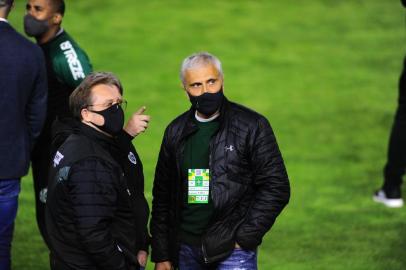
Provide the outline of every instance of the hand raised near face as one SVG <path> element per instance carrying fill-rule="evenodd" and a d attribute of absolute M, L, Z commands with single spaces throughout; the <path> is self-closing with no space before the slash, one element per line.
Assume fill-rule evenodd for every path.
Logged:
<path fill-rule="evenodd" d="M 143 113 L 146 111 L 146 107 L 142 106 L 141 108 L 134 113 L 132 115 L 126 124 L 124 128 L 125 131 L 130 135 L 134 137 L 145 131 L 148 127 L 151 117 Z"/>

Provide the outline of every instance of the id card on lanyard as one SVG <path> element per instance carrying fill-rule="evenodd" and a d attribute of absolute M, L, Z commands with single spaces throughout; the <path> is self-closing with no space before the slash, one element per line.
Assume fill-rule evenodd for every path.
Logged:
<path fill-rule="evenodd" d="M 188 169 L 188 204 L 207 204 L 209 200 L 209 189 L 210 173 L 209 169 Z"/>

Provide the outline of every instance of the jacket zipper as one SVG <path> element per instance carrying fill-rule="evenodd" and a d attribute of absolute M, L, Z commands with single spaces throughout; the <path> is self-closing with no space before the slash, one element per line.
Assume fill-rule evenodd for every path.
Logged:
<path fill-rule="evenodd" d="M 212 190 L 213 184 L 212 177 L 213 173 L 212 166 L 212 143 L 210 140 L 209 147 L 209 170 L 211 177 L 209 184 L 209 188 L 210 192 L 209 194 L 213 203 L 214 200 L 212 196 Z M 204 244 L 204 240 L 203 242 L 204 234 L 201 240 L 201 245 L 202 253 L 204 261 L 206 264 L 210 262 L 209 258 L 208 258 L 206 250 Z M 213 215 L 210 221 L 207 226 L 208 227 L 210 227 L 214 222 L 213 223 L 215 216 L 215 209 L 213 209 Z"/>

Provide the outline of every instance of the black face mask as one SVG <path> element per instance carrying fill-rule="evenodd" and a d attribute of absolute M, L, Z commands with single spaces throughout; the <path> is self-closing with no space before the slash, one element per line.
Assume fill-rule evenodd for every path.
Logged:
<path fill-rule="evenodd" d="M 199 96 L 193 96 L 189 94 L 188 94 L 190 101 L 192 105 L 192 108 L 205 115 L 206 116 L 210 116 L 214 114 L 221 106 L 223 102 L 224 98 L 223 89 L 220 89 L 220 91 L 216 93 L 205 93 Z"/>
<path fill-rule="evenodd" d="M 27 35 L 31 37 L 38 37 L 47 32 L 49 28 L 49 24 L 47 20 L 39 20 L 27 13 L 24 17 L 24 30 Z"/>
<path fill-rule="evenodd" d="M 124 123 L 124 112 L 120 105 L 119 104 L 115 104 L 102 111 L 91 111 L 93 112 L 102 115 L 104 118 L 104 122 L 103 126 L 95 125 L 103 131 L 113 136 L 115 136 L 119 134 L 123 127 Z"/>

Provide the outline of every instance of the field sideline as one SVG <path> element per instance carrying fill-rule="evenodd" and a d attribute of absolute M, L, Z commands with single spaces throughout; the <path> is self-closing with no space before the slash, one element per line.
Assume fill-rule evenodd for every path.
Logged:
<path fill-rule="evenodd" d="M 365 0 L 332 1 L 324 0 L 294 1 L 240 0 L 196 1 L 174 0 L 162 1 L 104 0 L 68 1 L 64 27 L 88 53 L 95 70 L 112 71 L 120 77 L 124 86 L 124 96 L 129 101 L 126 116 L 144 104 L 152 118 L 149 131 L 133 140 L 143 162 L 146 180 L 145 193 L 150 203 L 154 170 L 164 129 L 171 120 L 190 106 L 180 86 L 178 71 L 183 58 L 196 51 L 210 51 L 222 60 L 225 73 L 225 93 L 228 98 L 258 111 L 270 120 L 286 163 L 292 187 L 291 201 L 270 232 L 266 236 L 259 250 L 259 269 L 295 270 L 354 269 L 358 270 L 406 269 L 406 209 L 387 209 L 372 202 L 372 192 L 381 185 L 382 171 L 385 160 L 387 142 L 397 99 L 397 83 L 406 46 L 405 11 L 399 1 Z M 30 174 L 24 178 L 13 244 L 13 269 L 48 270 L 48 253 L 39 235 L 35 220 L 32 178 Z M 25 1 L 18 0 L 8 20 L 21 32 Z M 150 261 L 147 269 L 154 269 Z"/>

